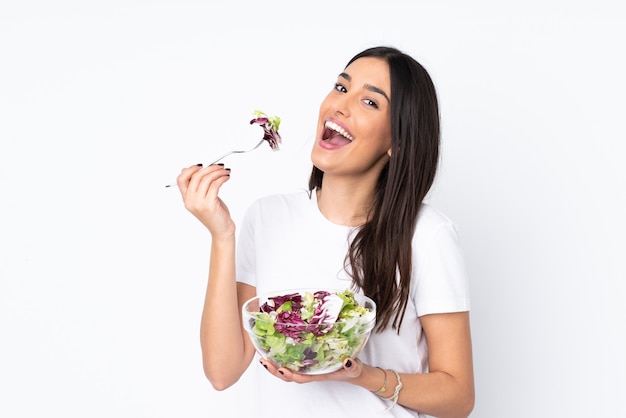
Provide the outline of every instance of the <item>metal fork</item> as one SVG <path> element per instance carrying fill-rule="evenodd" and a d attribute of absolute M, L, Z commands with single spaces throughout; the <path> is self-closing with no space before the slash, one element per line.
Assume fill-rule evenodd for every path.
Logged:
<path fill-rule="evenodd" d="M 254 147 L 247 150 L 236 150 L 230 151 L 224 154 L 207 165 L 211 165 L 214 164 L 218 162 L 224 158 L 232 154 L 239 153 L 245 153 L 250 152 L 256 149 L 262 145 L 265 140 L 266 139 L 261 139 L 259 143 L 254 146 Z M 177 187 L 177 183 L 172 183 L 174 184 L 169 184 L 165 186 L 166 188 L 173 187 Z"/>

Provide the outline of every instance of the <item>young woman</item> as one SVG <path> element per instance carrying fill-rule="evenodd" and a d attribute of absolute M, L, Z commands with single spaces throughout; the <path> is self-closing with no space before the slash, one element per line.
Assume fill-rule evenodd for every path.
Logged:
<path fill-rule="evenodd" d="M 259 358 L 258 405 L 266 414 L 305 417 L 426 417 L 468 417 L 474 406 L 474 385 L 470 331 L 468 282 L 454 223 L 423 201 L 435 178 L 439 155 L 439 112 L 435 88 L 426 70 L 415 59 L 392 47 L 374 47 L 357 54 L 348 63 L 320 107 L 316 139 L 311 156 L 313 167 L 308 190 L 263 198 L 254 203 L 247 212 L 235 242 L 236 228 L 225 204 L 218 196 L 220 188 L 229 178 L 230 170 L 220 165 L 184 168 L 177 180 L 186 208 L 208 228 L 212 238 L 208 284 L 201 326 L 201 341 L 205 374 L 218 391 L 229 387 L 241 377 L 255 356 L 255 350 L 242 327 L 240 314 L 242 303 L 258 294 L 290 288 L 351 288 L 372 298 L 377 304 L 377 326 L 358 358 L 345 359 L 342 370 L 322 375 L 306 375 L 275 367 L 269 360 Z"/>

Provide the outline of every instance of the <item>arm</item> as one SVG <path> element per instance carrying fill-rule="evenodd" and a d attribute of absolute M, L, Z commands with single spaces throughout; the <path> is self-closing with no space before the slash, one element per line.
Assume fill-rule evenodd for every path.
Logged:
<path fill-rule="evenodd" d="M 237 381 L 246 370 L 254 355 L 254 349 L 242 327 L 240 312 L 242 304 L 256 293 L 254 287 L 235 283 L 235 227 L 227 207 L 218 196 L 219 188 L 229 179 L 230 171 L 218 164 L 203 168 L 193 166 L 183 170 L 177 180 L 185 206 L 211 232 L 211 242 L 209 274 L 201 323 L 200 333 L 204 372 L 215 389 L 220 390 L 226 389 Z"/>
<path fill-rule="evenodd" d="M 425 414 L 443 418 L 463 418 L 468 417 L 474 406 L 474 384 L 470 329 L 468 312 L 426 315 L 420 318 L 428 342 L 429 358 L 429 372 L 422 374 L 411 374 L 399 373 L 403 386 L 398 398 L 398 404 Z M 380 369 L 353 359 L 346 359 L 344 363 L 344 369 L 330 374 L 313 376 L 294 373 L 285 368 L 276 369 L 268 360 L 261 361 L 272 374 L 284 380 L 300 383 L 323 380 L 341 380 L 360 386 L 370 391 L 378 390 L 382 385 L 385 376 Z M 397 382 L 395 375 L 387 370 L 387 381 L 386 390 L 379 396 L 388 397 L 393 395 Z"/>
<path fill-rule="evenodd" d="M 423 374 L 400 374 L 404 386 L 398 400 L 400 404 L 425 414 L 444 418 L 467 417 L 473 409 L 474 403 L 474 383 L 470 328 L 468 312 L 426 315 L 420 318 L 428 342 L 429 358 L 429 373 Z M 395 377 L 390 377 L 394 384 L 391 389 L 395 388 Z M 382 396 L 391 396 L 390 392 Z"/>
<path fill-rule="evenodd" d="M 234 270 L 228 265 L 224 267 L 225 260 L 231 258 L 228 254 L 233 250 L 229 249 L 223 250 L 219 245 L 212 245 L 209 276 L 201 322 L 200 338 L 202 351 L 204 372 L 214 388 L 218 390 L 224 390 L 236 382 L 246 370 L 254 355 L 254 348 L 242 327 L 241 308 L 245 301 L 255 296 L 255 288 L 245 284 L 234 282 Z"/>

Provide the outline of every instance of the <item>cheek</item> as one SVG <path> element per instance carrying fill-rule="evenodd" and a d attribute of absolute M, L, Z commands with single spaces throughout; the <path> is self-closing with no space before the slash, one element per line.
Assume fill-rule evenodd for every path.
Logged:
<path fill-rule="evenodd" d="M 381 142 L 387 150 L 391 147 L 392 142 L 391 137 L 391 135 L 390 120 L 385 120 L 381 126 L 384 126 L 384 128 L 381 128 L 379 134 L 382 141 Z"/>
<path fill-rule="evenodd" d="M 330 92 L 330 93 L 326 95 L 320 104 L 319 109 L 319 116 L 321 120 L 322 116 L 322 115 L 326 115 L 333 111 L 334 105 L 334 100 L 332 96 L 334 92 Z"/>
<path fill-rule="evenodd" d="M 391 147 L 391 131 L 387 121 L 379 121 L 375 124 L 372 124 L 361 128 L 361 132 L 365 132 L 370 139 L 371 139 L 370 146 L 380 150 L 385 150 L 385 151 Z"/>

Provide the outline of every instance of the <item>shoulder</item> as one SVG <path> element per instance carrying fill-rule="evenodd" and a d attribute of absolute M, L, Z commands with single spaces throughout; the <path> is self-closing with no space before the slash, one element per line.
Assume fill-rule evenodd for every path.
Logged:
<path fill-rule="evenodd" d="M 436 230 L 442 227 L 450 227 L 455 228 L 454 222 L 447 216 L 438 209 L 431 205 L 424 203 L 418 213 L 416 224 L 416 232 L 419 231 L 423 233 L 436 232 Z"/>
<path fill-rule="evenodd" d="M 447 216 L 438 209 L 428 204 L 423 204 L 418 214 L 413 241 L 414 246 L 423 248 L 431 245 L 436 238 L 452 239 L 454 241 L 458 240 L 458 232 L 455 223 Z"/>
<path fill-rule="evenodd" d="M 288 207 L 292 205 L 301 205 L 306 204 L 311 201 L 309 190 L 301 189 L 293 192 L 278 194 L 267 195 L 256 200 L 252 205 L 264 207 L 272 207 L 276 206 L 278 207 L 283 206 Z"/>
<path fill-rule="evenodd" d="M 301 211 L 306 207 L 310 206 L 311 200 L 308 190 L 300 190 L 288 193 L 268 195 L 257 199 L 250 206 L 248 210 L 249 213 L 254 213 L 258 215 L 283 215 L 288 213 Z"/>

